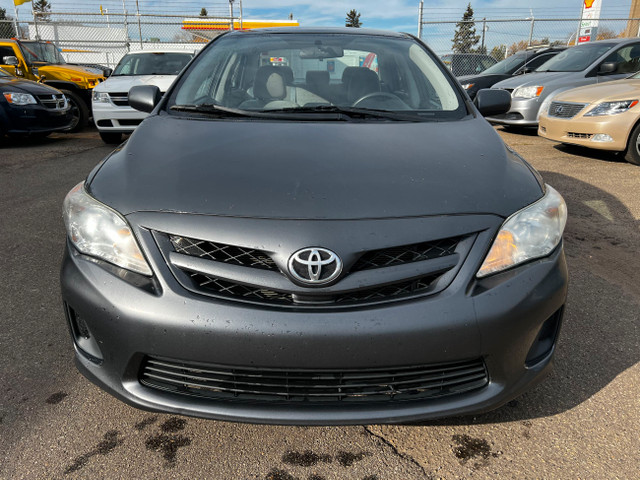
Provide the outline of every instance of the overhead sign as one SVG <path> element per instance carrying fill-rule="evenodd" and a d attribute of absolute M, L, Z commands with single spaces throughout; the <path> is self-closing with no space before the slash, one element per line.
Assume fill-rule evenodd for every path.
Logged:
<path fill-rule="evenodd" d="M 601 9 L 602 3 L 603 0 L 584 0 L 582 10 L 580 28 L 578 38 L 578 43 L 583 43 L 597 40 L 597 33 Z"/>

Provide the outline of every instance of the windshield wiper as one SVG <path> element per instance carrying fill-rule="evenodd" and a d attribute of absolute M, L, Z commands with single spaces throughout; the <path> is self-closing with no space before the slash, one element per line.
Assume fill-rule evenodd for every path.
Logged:
<path fill-rule="evenodd" d="M 262 112 L 256 112 L 228 107 L 212 104 L 200 104 L 198 105 L 174 105 L 170 107 L 170 110 L 186 112 L 191 112 L 213 115 L 228 116 L 226 115 L 248 117 L 263 117 Z"/>
<path fill-rule="evenodd" d="M 269 111 L 269 113 L 273 112 L 277 113 L 281 112 L 286 113 L 302 114 L 315 113 L 333 113 L 345 115 L 351 118 L 376 118 L 402 121 L 419 122 L 424 121 L 424 118 L 416 114 L 412 114 L 393 111 L 332 105 L 314 105 L 316 106 L 296 107 L 291 107 Z"/>

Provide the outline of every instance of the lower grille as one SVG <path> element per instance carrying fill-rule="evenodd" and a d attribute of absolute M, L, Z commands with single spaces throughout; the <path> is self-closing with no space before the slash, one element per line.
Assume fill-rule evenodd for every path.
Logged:
<path fill-rule="evenodd" d="M 567 132 L 567 136 L 568 138 L 585 139 L 589 139 L 593 137 L 593 134 L 582 133 L 572 132 Z"/>
<path fill-rule="evenodd" d="M 305 370 L 267 369 L 198 364 L 146 357 L 140 370 L 139 381 L 145 386 L 178 394 L 225 400 L 229 399 L 272 402 L 276 401 L 303 402 L 371 401 L 378 402 L 416 400 L 434 398 L 461 393 L 481 388 L 488 384 L 488 375 L 483 359 L 443 364 L 403 367 L 389 369 Z"/>

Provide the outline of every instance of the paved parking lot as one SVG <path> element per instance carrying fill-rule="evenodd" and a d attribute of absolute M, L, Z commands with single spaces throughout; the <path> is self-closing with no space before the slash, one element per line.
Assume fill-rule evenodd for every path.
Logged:
<path fill-rule="evenodd" d="M 120 403 L 85 380 L 73 367 L 72 350 L 59 297 L 58 272 L 65 236 L 60 208 L 65 194 L 111 151 L 91 129 L 72 135 L 54 135 L 42 141 L 9 141 L 0 147 L 0 226 L 2 283 L 0 297 L 0 479 L 133 478 L 189 478 L 286 480 L 467 478 L 638 479 L 640 473 L 640 170 L 613 155 L 557 146 L 532 134 L 499 132 L 507 142 L 531 162 L 566 199 L 570 215 L 564 240 L 570 271 L 570 292 L 554 375 L 528 393 L 493 413 L 418 425 L 349 427 L 280 427 L 234 424 L 143 412 Z"/>

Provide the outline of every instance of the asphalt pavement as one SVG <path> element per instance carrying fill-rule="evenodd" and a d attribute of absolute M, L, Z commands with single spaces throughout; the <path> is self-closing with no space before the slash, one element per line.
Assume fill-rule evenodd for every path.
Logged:
<path fill-rule="evenodd" d="M 570 292 L 553 374 L 540 385 L 500 409 L 481 416 L 456 418 L 416 425 L 380 425 L 345 427 L 293 427 L 238 424 L 143 412 L 127 406 L 95 387 L 76 371 L 59 292 L 59 267 L 66 238 L 60 208 L 66 192 L 79 182 L 113 149 L 103 144 L 94 129 L 71 135 L 55 134 L 46 139 L 7 140 L 0 147 L 0 266 L 0 479 L 134 478 L 165 479 L 356 480 L 501 478 L 544 479 L 639 479 L 640 471 L 640 168 L 626 163 L 618 155 L 553 144 L 530 133 L 512 133 L 498 130 L 507 143 L 529 160 L 565 198 L 570 209 L 564 244 L 570 271 Z"/>

